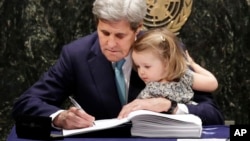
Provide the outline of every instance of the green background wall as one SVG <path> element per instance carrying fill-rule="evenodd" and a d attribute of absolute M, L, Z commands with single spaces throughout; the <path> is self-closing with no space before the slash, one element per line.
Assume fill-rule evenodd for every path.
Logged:
<path fill-rule="evenodd" d="M 56 61 L 63 45 L 71 41 L 87 34 L 95 30 L 95 25 L 91 12 L 93 0 L 83 1 L 85 0 L 55 0 L 51 1 L 45 0 L 0 0 L 0 140 L 6 140 L 6 137 L 14 123 L 10 114 L 13 102 L 20 94 L 34 83 L 40 76 L 45 71 Z M 208 69 L 215 74 L 219 82 L 219 89 L 214 94 L 221 108 L 226 120 L 234 120 L 236 124 L 250 124 L 250 56 L 250 0 L 193 0 L 193 6 L 191 15 L 186 23 L 179 32 L 179 36 L 187 46 L 191 55 L 200 64 Z"/>

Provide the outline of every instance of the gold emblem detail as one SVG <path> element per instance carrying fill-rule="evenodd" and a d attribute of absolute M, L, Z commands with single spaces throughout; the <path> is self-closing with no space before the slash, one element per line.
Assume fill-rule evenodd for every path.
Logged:
<path fill-rule="evenodd" d="M 193 1 L 191 0 L 146 0 L 147 6 L 148 6 L 147 11 L 147 13 L 144 19 L 144 29 L 146 29 L 146 30 L 151 28 L 164 27 L 168 28 L 171 31 L 175 33 L 177 33 L 185 23 L 190 15 Z"/>

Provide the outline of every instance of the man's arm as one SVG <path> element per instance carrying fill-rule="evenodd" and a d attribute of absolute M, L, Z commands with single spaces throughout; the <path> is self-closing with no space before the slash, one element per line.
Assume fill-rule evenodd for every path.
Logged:
<path fill-rule="evenodd" d="M 194 91 L 195 93 L 194 98 L 193 100 L 199 104 L 195 105 L 189 104 L 186 105 L 188 109 L 189 113 L 199 116 L 202 119 L 203 125 L 211 125 L 224 124 L 224 117 L 221 112 L 216 102 L 211 94 L 211 93 L 202 92 L 198 91 Z"/>

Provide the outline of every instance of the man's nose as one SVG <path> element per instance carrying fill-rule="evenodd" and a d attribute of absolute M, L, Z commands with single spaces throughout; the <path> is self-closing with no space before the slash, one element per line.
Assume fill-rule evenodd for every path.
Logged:
<path fill-rule="evenodd" d="M 107 43 L 109 47 L 113 47 L 117 45 L 116 44 L 115 37 L 111 36 L 109 36 Z"/>

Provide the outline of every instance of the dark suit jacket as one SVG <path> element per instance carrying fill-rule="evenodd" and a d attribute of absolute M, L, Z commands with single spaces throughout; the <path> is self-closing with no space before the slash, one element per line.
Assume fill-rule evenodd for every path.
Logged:
<path fill-rule="evenodd" d="M 109 62 L 101 52 L 96 31 L 90 35 L 79 39 L 63 47 L 61 55 L 56 64 L 49 69 L 35 84 L 22 94 L 13 107 L 13 117 L 24 114 L 46 116 L 48 116 L 60 109 L 61 104 L 67 99 L 69 95 L 73 94 L 79 103 L 86 112 L 92 115 L 97 119 L 112 118 L 116 117 L 122 108 L 115 85 L 115 77 L 111 62 Z M 200 102 L 199 106 L 188 105 L 189 111 L 201 117 L 203 121 L 203 124 L 223 124 L 223 118 L 212 98 L 211 94 L 195 94 L 194 101 Z M 141 81 L 136 72 L 132 70 L 128 99 L 129 102 L 133 100 L 146 85 Z"/>

